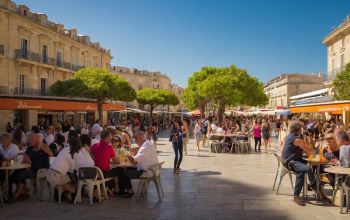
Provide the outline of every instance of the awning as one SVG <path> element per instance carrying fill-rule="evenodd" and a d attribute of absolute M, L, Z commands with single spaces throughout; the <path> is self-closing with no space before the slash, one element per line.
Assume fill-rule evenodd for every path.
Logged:
<path fill-rule="evenodd" d="M 128 112 L 129 110 L 136 113 L 141 113 L 146 114 L 150 112 L 138 109 L 131 108 L 127 108 Z"/>
<path fill-rule="evenodd" d="M 17 99 L 11 98 L 0 98 L 0 110 L 15 110 L 19 109 L 36 110 L 45 110 L 68 111 L 97 111 L 97 106 L 95 102 L 87 102 L 64 100 L 37 99 L 25 99 L 15 98 Z M 116 111 L 126 109 L 123 105 L 111 103 L 104 103 L 103 106 L 103 110 L 108 111 Z"/>
<path fill-rule="evenodd" d="M 329 112 L 333 114 L 342 114 L 344 110 L 345 111 L 350 111 L 350 101 L 348 100 L 344 101 L 338 101 L 322 103 L 313 104 L 296 106 L 291 106 L 290 109 L 292 113 L 298 113 L 317 112 Z"/>

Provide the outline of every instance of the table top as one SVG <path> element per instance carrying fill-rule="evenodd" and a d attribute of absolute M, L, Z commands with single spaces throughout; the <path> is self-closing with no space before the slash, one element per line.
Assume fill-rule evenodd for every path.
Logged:
<path fill-rule="evenodd" d="M 2 167 L 1 165 L 0 170 L 12 170 L 23 169 L 30 168 L 31 166 L 30 164 L 26 164 L 22 163 L 20 164 L 9 164 L 8 166 Z"/>
<path fill-rule="evenodd" d="M 209 134 L 209 136 L 213 136 L 224 137 L 245 137 L 248 136 L 240 133 L 236 133 L 232 134 L 234 133 L 226 134 L 221 134 L 211 133 L 213 134 Z"/>
<path fill-rule="evenodd" d="M 340 174 L 345 174 L 350 175 L 350 168 L 346 168 L 339 166 L 334 166 L 326 168 L 325 167 L 324 171 L 329 173 Z"/>

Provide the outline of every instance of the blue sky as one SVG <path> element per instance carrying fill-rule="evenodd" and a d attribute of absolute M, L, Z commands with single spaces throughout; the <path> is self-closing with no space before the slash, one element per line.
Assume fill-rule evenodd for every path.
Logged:
<path fill-rule="evenodd" d="M 322 39 L 350 13 L 350 1 L 345 0 L 173 0 L 22 0 L 14 0 L 18 4 L 26 4 L 32 11 L 46 13 L 50 20 L 65 24 L 66 28 L 77 28 L 79 33 L 90 35 L 92 40 L 100 42 L 103 47 L 111 49 L 113 57 L 112 64 L 154 71 L 158 70 L 169 75 L 174 82 L 185 87 L 189 76 L 194 72 L 206 65 L 217 66 L 226 66 L 233 64 L 248 70 L 248 72 L 264 82 L 282 73 L 300 73 L 319 72 L 326 73 L 326 48 L 322 43 Z"/>

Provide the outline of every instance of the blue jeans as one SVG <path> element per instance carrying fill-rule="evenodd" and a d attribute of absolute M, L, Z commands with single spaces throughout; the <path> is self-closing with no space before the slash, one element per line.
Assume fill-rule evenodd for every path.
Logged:
<path fill-rule="evenodd" d="M 310 166 L 300 161 L 293 161 L 293 160 L 289 162 L 289 166 L 293 172 L 294 171 L 296 174 L 296 179 L 294 191 L 294 196 L 299 196 L 300 193 L 304 184 L 304 176 L 307 172 L 310 183 L 311 186 L 314 187 L 316 186 L 316 180 L 313 171 Z"/>
<path fill-rule="evenodd" d="M 174 162 L 174 172 L 178 167 L 179 169 L 182 160 L 183 154 L 183 142 L 173 142 L 173 144 L 172 144 L 175 155 Z"/>

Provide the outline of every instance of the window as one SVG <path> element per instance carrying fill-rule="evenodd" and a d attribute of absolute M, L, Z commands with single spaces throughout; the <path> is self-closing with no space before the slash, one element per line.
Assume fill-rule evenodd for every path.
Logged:
<path fill-rule="evenodd" d="M 331 67 L 332 71 L 336 69 L 335 64 L 335 59 L 332 59 Z"/>
<path fill-rule="evenodd" d="M 62 54 L 62 49 L 57 49 L 56 54 L 56 64 L 57 66 L 62 67 L 62 63 L 63 57 L 62 56 L 63 52 Z"/>
<path fill-rule="evenodd" d="M 48 48 L 47 50 L 47 45 L 42 45 L 42 63 L 48 63 L 48 59 L 47 52 Z"/>
<path fill-rule="evenodd" d="M 20 49 L 21 53 L 21 58 L 27 58 L 28 54 L 28 43 L 27 39 L 22 38 L 21 41 L 21 51 Z"/>
<path fill-rule="evenodd" d="M 73 68 L 77 66 L 78 60 L 78 56 L 77 52 L 72 52 L 71 57 L 71 63 Z"/>
<path fill-rule="evenodd" d="M 41 79 L 40 83 L 41 81 L 40 88 L 40 94 L 41 96 L 45 96 L 46 94 L 47 80 L 46 78 L 41 78 Z"/>
<path fill-rule="evenodd" d="M 340 59 L 340 68 L 343 68 L 344 66 L 344 54 L 341 54 Z"/>
<path fill-rule="evenodd" d="M 19 94 L 23 94 L 25 93 L 25 89 L 26 77 L 25 75 L 20 75 L 19 84 Z"/>
<path fill-rule="evenodd" d="M 341 47 L 344 48 L 345 46 L 345 38 L 342 38 L 341 41 Z"/>

